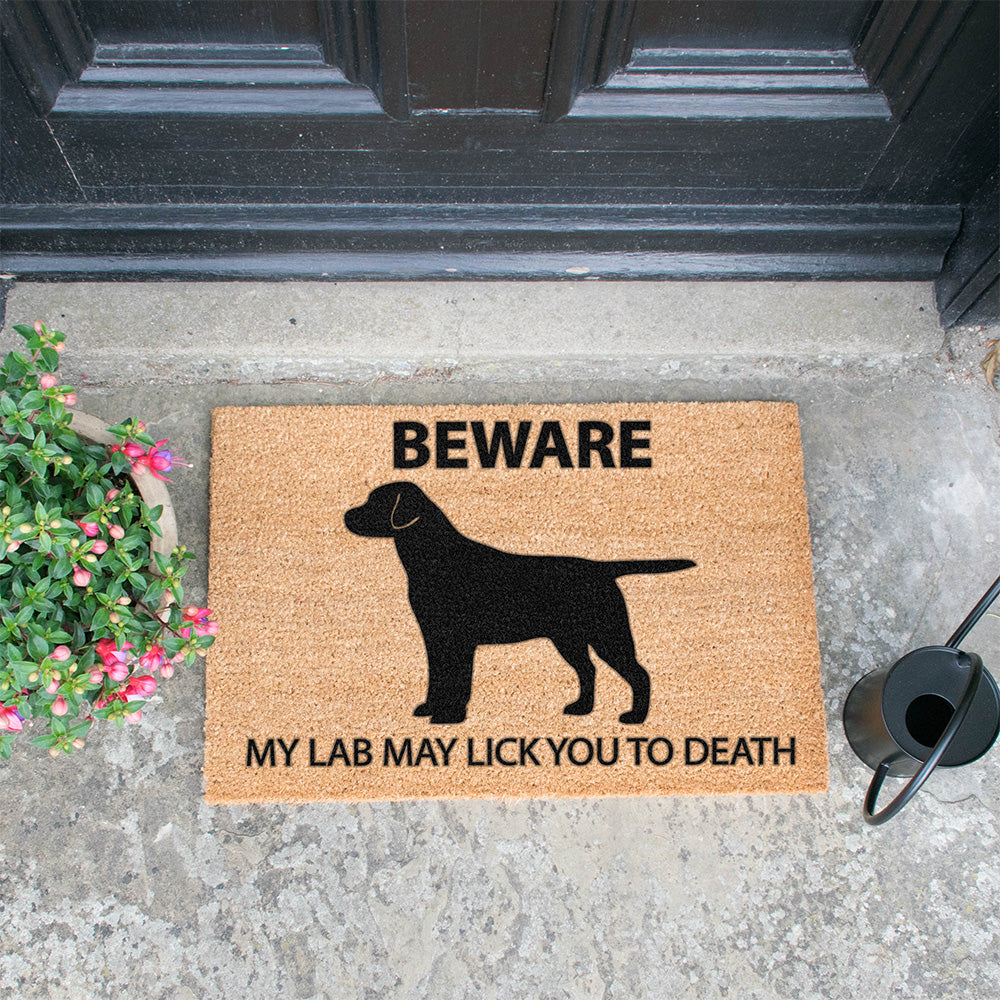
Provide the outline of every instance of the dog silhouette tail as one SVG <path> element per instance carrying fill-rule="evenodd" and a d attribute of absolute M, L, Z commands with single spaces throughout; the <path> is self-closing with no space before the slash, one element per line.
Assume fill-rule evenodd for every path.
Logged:
<path fill-rule="evenodd" d="M 632 560 L 610 561 L 603 563 L 616 578 L 624 575 L 643 574 L 658 574 L 676 572 L 697 566 L 694 561 L 682 559 L 666 559 L 664 560 Z"/>

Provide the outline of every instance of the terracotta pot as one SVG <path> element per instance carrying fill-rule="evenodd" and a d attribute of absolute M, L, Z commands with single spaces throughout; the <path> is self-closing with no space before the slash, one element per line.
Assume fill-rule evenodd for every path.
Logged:
<path fill-rule="evenodd" d="M 161 537 L 152 536 L 151 545 L 151 555 L 159 553 L 168 559 L 178 544 L 178 538 L 175 512 L 165 483 L 150 474 L 138 476 L 131 476 L 132 480 L 145 503 L 151 508 L 162 506 L 162 512 L 158 522 L 161 532 Z M 82 412 L 71 411 L 71 426 L 81 437 L 99 444 L 111 445 L 120 444 L 120 440 L 108 432 L 106 423 L 101 419 Z"/>

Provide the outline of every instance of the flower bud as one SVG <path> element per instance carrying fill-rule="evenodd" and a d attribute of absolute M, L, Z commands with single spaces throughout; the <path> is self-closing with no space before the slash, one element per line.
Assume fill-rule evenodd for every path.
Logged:
<path fill-rule="evenodd" d="M 39 380 L 39 385 L 44 391 L 52 388 L 56 385 L 58 381 L 54 375 L 50 373 L 46 373 L 41 376 Z"/>
<path fill-rule="evenodd" d="M 66 645 L 58 645 L 49 655 L 51 659 L 57 661 L 64 661 L 69 659 L 72 653 Z"/>
<path fill-rule="evenodd" d="M 56 693 L 59 687 L 59 681 L 54 678 L 52 680 L 46 688 L 46 692 L 50 694 Z"/>
<path fill-rule="evenodd" d="M 85 741 L 81 738 L 78 737 L 72 741 L 73 747 L 77 749 L 82 749 L 85 745 Z"/>
<path fill-rule="evenodd" d="M 28 679 L 30 683 L 35 683 L 39 679 L 39 675 L 37 671 L 30 673 Z"/>
<path fill-rule="evenodd" d="M 124 538 L 125 532 L 121 526 L 117 525 L 111 525 L 109 532 L 111 536 L 117 540 Z"/>
<path fill-rule="evenodd" d="M 58 756 L 60 752 L 59 748 L 56 746 L 54 746 L 49 749 L 49 755 L 53 758 Z"/>
<path fill-rule="evenodd" d="M 65 716 L 68 712 L 68 706 L 64 697 L 59 695 L 53 704 L 51 710 L 53 715 L 60 716 Z"/>
<path fill-rule="evenodd" d="M 35 321 L 34 325 L 34 329 L 37 334 L 41 335 L 45 332 L 45 328 L 41 321 Z"/>
<path fill-rule="evenodd" d="M 91 572 L 81 567 L 77 567 L 73 573 L 73 580 L 74 584 L 80 587 L 84 587 L 88 585 L 92 576 Z"/>

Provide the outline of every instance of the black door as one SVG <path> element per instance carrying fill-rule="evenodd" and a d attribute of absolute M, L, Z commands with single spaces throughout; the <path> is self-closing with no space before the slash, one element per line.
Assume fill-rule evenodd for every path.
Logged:
<path fill-rule="evenodd" d="M 10 0 L 3 4 L 3 270 L 24 277 L 739 277 L 936 278 L 944 321 L 991 316 L 997 295 L 997 3 L 993 0 L 563 0 L 140 0 Z"/>

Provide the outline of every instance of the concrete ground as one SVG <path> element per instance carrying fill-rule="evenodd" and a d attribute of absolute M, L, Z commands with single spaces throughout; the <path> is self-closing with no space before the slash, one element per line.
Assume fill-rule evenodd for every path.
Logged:
<path fill-rule="evenodd" d="M 194 464 L 173 489 L 183 541 L 206 553 L 210 409 L 223 404 L 788 399 L 800 404 L 831 761 L 830 793 L 810 796 L 208 807 L 202 798 L 204 671 L 180 670 L 139 726 L 92 736 L 82 754 L 55 761 L 22 745 L 0 770 L 0 995 L 23 998 L 561 998 L 799 1000 L 839 998 L 995 998 L 1000 996 L 1000 752 L 936 776 L 899 817 L 880 829 L 864 826 L 859 807 L 871 773 L 847 747 L 839 716 L 853 681 L 914 647 L 943 642 L 1000 570 L 1000 394 L 989 389 L 978 364 L 996 330 L 939 330 L 929 286 L 910 284 L 578 284 L 18 284 L 9 292 L 3 351 L 15 344 L 8 325 L 40 318 L 69 335 L 63 368 L 79 388 L 80 407 L 113 421 L 136 413 Z M 1000 672 L 1000 618 L 986 618 L 965 644 Z M 189 575 L 188 599 L 205 599 L 205 559 Z"/>

